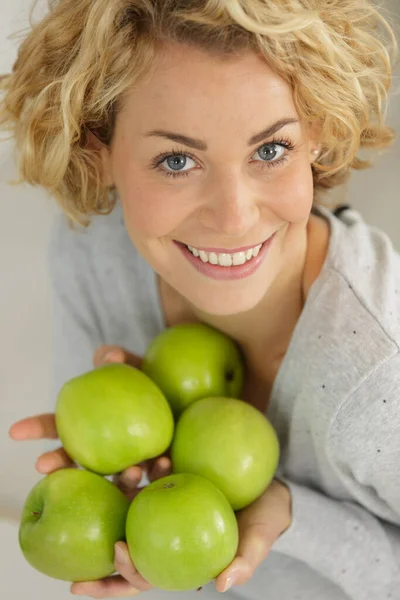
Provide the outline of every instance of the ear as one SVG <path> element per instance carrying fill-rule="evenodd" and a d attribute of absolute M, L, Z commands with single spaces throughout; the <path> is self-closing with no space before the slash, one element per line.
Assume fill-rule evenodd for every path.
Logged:
<path fill-rule="evenodd" d="M 321 135 L 321 125 L 314 123 L 308 123 L 308 148 L 310 163 L 314 162 L 317 159 L 321 149 L 321 145 L 320 141 Z"/>
<path fill-rule="evenodd" d="M 111 161 L 111 152 L 108 146 L 107 146 L 91 131 L 87 129 L 87 139 L 86 148 L 93 151 L 95 155 L 99 158 L 100 164 L 100 169 L 102 177 L 102 184 L 106 187 L 110 187 L 115 184 L 112 176 Z"/>

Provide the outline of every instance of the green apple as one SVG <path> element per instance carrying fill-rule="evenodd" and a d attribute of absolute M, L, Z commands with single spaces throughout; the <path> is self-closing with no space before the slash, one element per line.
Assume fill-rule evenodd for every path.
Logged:
<path fill-rule="evenodd" d="M 19 543 L 25 559 L 37 570 L 53 578 L 72 582 L 94 580 L 107 576 L 114 572 L 114 543 L 125 539 L 125 524 L 129 503 L 127 499 L 115 485 L 106 479 L 94 473 L 73 468 L 57 470 L 42 479 L 34 486 L 27 498 L 23 509 L 19 531 Z"/>
<path fill-rule="evenodd" d="M 164 477 L 144 487 L 133 500 L 129 509 L 126 522 L 126 539 L 132 560 L 139 573 L 155 587 L 165 590 L 179 591 L 197 588 L 208 583 L 231 563 L 236 553 L 238 545 L 238 527 L 236 517 L 232 508 L 222 492 L 209 481 L 196 475 L 183 473 Z"/>
<path fill-rule="evenodd" d="M 183 412 L 177 423 L 171 449 L 172 468 L 174 473 L 192 473 L 200 475 L 212 481 L 225 495 L 235 511 L 247 506 L 262 494 L 272 480 L 277 468 L 279 459 L 279 443 L 275 430 L 263 413 L 248 403 L 238 399 L 222 398 L 204 398 L 194 403 Z"/>
<path fill-rule="evenodd" d="M 178 325 L 165 329 L 151 342 L 145 354 L 141 368 L 161 389 L 169 402 L 176 418 L 191 403 L 203 397 L 215 396 L 240 397 L 243 387 L 243 364 L 241 355 L 238 347 L 233 340 L 218 330 L 201 323 L 188 323 Z"/>
<path fill-rule="evenodd" d="M 59 437 L 68 455 L 80 465 L 97 473 L 107 475 L 119 472 L 130 466 L 164 453 L 171 443 L 174 429 L 174 419 L 170 406 L 160 389 L 140 370 L 125 364 L 116 363 L 106 365 L 83 374 L 68 381 L 59 392 L 56 407 L 56 425 Z"/>

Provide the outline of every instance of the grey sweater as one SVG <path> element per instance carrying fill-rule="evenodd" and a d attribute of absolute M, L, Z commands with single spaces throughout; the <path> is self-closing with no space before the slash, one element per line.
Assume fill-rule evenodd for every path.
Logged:
<path fill-rule="evenodd" d="M 249 583 L 234 588 L 226 595 L 251 599 L 282 600 L 400 600 L 400 258 L 384 233 L 366 224 L 358 212 L 346 209 L 338 218 L 321 206 L 317 211 L 330 221 L 331 234 L 328 252 L 322 271 L 312 287 L 273 386 L 268 416 L 279 435 L 282 451 L 278 474 L 291 488 L 293 507 L 293 524 L 275 543 L 272 551 Z M 91 369 L 93 352 L 101 343 L 118 344 L 142 356 L 151 339 L 165 327 L 154 272 L 134 248 L 125 229 L 121 208 L 118 204 L 110 215 L 95 217 L 88 229 L 70 230 L 61 214 L 56 217 L 49 250 L 53 305 L 53 397 L 68 378 Z M 211 583 L 203 589 L 203 597 L 212 592 Z"/>

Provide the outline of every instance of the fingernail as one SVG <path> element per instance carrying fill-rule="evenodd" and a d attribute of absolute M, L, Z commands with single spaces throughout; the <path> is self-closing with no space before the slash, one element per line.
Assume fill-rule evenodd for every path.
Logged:
<path fill-rule="evenodd" d="M 128 563 L 128 558 L 125 551 L 119 546 L 117 545 L 115 545 L 115 559 L 119 562 L 124 564 Z"/>
<path fill-rule="evenodd" d="M 225 592 L 235 584 L 236 580 L 236 576 L 234 575 L 227 577 L 227 579 L 225 585 L 222 591 L 223 592 Z"/>

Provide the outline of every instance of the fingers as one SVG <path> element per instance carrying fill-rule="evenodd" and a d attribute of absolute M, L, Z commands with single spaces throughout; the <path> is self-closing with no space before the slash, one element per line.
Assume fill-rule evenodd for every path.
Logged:
<path fill-rule="evenodd" d="M 131 502 L 141 489 L 138 486 L 142 478 L 142 468 L 138 465 L 134 466 L 130 467 L 121 473 L 114 476 L 113 481 L 117 486 L 124 494 Z"/>
<path fill-rule="evenodd" d="M 98 581 L 74 583 L 71 587 L 72 594 L 90 596 L 96 598 L 107 598 L 133 596 L 136 595 L 142 591 L 146 591 L 153 588 L 137 571 L 131 561 L 126 543 L 120 541 L 115 547 L 115 567 L 119 575 L 105 578 Z"/>
<path fill-rule="evenodd" d="M 20 441 L 24 440 L 47 439 L 55 439 L 58 437 L 55 423 L 55 417 L 53 413 L 47 413 L 25 418 L 15 423 L 10 427 L 9 434 L 12 439 Z"/>
<path fill-rule="evenodd" d="M 260 497 L 247 507 L 236 513 L 239 529 L 239 543 L 236 556 L 232 563 L 216 578 L 216 586 L 218 591 L 225 591 L 233 585 L 243 584 L 250 580 L 258 566 L 265 560 L 278 537 L 290 526 L 291 516 L 290 510 L 291 500 L 290 492 L 286 485 L 281 482 L 273 480 L 267 489 Z"/>
<path fill-rule="evenodd" d="M 130 557 L 127 544 L 124 542 L 118 542 L 115 546 L 115 565 L 116 571 L 136 589 L 140 591 L 145 591 L 151 589 L 152 585 L 140 575 L 134 566 Z"/>
<path fill-rule="evenodd" d="M 170 474 L 172 470 L 171 460 L 167 456 L 162 456 L 155 459 L 150 460 L 128 468 L 121 473 L 114 476 L 113 481 L 126 496 L 131 501 L 139 493 L 141 488 L 138 487 L 142 479 L 143 471 L 146 471 L 149 481 L 151 482 L 166 476 Z"/>
<path fill-rule="evenodd" d="M 142 478 L 142 470 L 139 465 L 135 465 L 128 468 L 121 473 L 115 476 L 114 479 L 118 486 L 125 488 L 130 489 L 137 486 L 140 482 Z"/>
<path fill-rule="evenodd" d="M 171 474 L 172 470 L 172 464 L 170 458 L 163 456 L 156 459 L 151 466 L 148 476 L 150 483 L 156 480 Z"/>
<path fill-rule="evenodd" d="M 267 543 L 267 539 L 262 526 L 259 527 L 255 524 L 243 529 L 239 527 L 239 543 L 236 555 L 233 561 L 220 573 L 216 579 L 216 589 L 220 592 L 225 592 L 233 586 L 243 584 L 250 580 L 256 568 L 267 556 L 272 544 Z"/>
<path fill-rule="evenodd" d="M 39 473 L 46 474 L 55 471 L 62 468 L 66 468 L 70 467 L 75 466 L 73 462 L 67 454 L 63 448 L 58 448 L 57 450 L 44 453 L 37 459 L 35 467 Z"/>
<path fill-rule="evenodd" d="M 118 576 L 112 576 L 101 580 L 75 583 L 72 584 L 70 590 L 72 594 L 86 596 L 94 598 L 109 598 L 128 597 L 135 596 L 141 592 L 135 588 L 121 576 L 117 575 Z"/>
<path fill-rule="evenodd" d="M 234 585 L 242 585 L 251 579 L 256 569 L 265 559 L 268 555 L 274 540 L 270 539 L 263 526 L 254 525 L 247 530 L 243 540 L 240 542 L 237 555 L 227 568 L 216 577 L 216 589 L 220 592 L 224 592 Z"/>
<path fill-rule="evenodd" d="M 93 363 L 96 368 L 109 363 L 124 363 L 139 369 L 142 362 L 142 358 L 116 345 L 103 345 L 96 349 L 93 359 Z"/>

